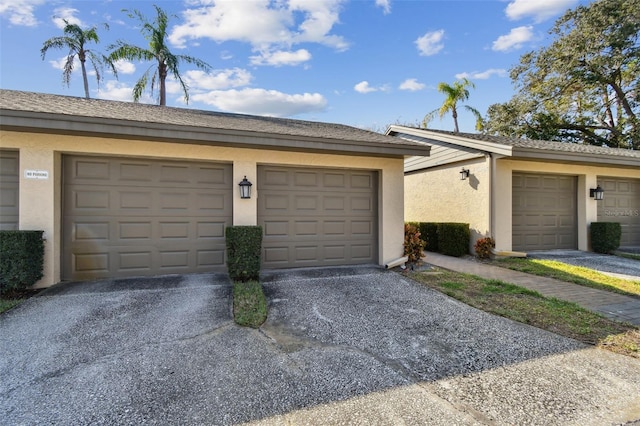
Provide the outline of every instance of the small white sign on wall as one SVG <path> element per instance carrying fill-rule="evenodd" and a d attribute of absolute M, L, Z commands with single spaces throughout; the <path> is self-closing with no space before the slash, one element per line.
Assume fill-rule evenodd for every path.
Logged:
<path fill-rule="evenodd" d="M 27 179 L 42 179 L 46 180 L 49 179 L 49 172 L 45 170 L 25 170 L 24 173 L 24 177 Z"/>

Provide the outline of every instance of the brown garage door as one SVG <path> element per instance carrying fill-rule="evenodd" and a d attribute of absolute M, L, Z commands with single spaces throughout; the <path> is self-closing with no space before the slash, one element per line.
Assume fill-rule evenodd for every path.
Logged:
<path fill-rule="evenodd" d="M 513 219 L 512 226 L 513 249 L 519 251 L 545 250 L 556 249 L 577 249 L 577 224 L 576 193 L 577 178 L 572 176 L 513 173 L 512 208 Z"/>
<path fill-rule="evenodd" d="M 220 271 L 226 271 L 224 256 L 225 249 L 224 228 L 232 223 L 232 166 L 224 164 L 114 158 L 65 156 L 63 163 L 64 176 L 63 233 L 63 279 L 75 280 L 108 277 Z"/>
<path fill-rule="evenodd" d="M 258 170 L 258 202 L 259 206 L 258 221 L 264 230 L 263 251 L 263 267 L 270 268 L 320 266 L 377 263 L 377 173 L 372 171 L 359 171 L 324 169 L 312 169 L 260 166 Z"/>
<path fill-rule="evenodd" d="M 16 151 L 4 150 L 0 150 L 0 230 L 17 230 L 19 225 L 19 153 Z"/>
<path fill-rule="evenodd" d="M 615 222 L 620 222 L 622 230 L 621 246 L 640 246 L 640 179 L 635 179 L 600 177 L 597 182 L 604 190 L 604 199 L 598 202 L 598 221 Z"/>

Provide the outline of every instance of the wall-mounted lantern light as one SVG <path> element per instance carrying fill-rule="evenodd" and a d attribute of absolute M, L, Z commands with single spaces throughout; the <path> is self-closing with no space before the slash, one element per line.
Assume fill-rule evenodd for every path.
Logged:
<path fill-rule="evenodd" d="M 604 194 L 604 190 L 598 185 L 595 189 L 591 188 L 590 191 L 590 197 L 596 199 L 594 200 L 599 201 L 603 200 Z"/>
<path fill-rule="evenodd" d="M 467 169 L 463 168 L 462 169 L 460 172 L 460 178 L 461 180 L 465 180 L 469 177 L 470 173 L 471 172 Z"/>
<path fill-rule="evenodd" d="M 251 182 L 247 180 L 246 175 L 243 180 L 239 183 L 240 191 L 240 195 L 242 199 L 249 199 L 251 195 L 251 188 L 252 184 Z"/>

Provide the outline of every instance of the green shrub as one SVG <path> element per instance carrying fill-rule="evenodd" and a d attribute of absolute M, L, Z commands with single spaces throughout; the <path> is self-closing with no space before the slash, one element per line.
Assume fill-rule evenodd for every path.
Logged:
<path fill-rule="evenodd" d="M 250 280 L 258 280 L 260 271 L 261 261 L 262 229 L 260 226 L 232 226 L 226 228 L 225 232 L 227 251 L 227 265 L 229 276 L 232 281 L 237 281 L 246 282 Z"/>
<path fill-rule="evenodd" d="M 593 222 L 590 227 L 592 248 L 594 252 L 603 253 L 610 253 L 619 248 L 621 236 L 621 227 L 620 223 L 614 222 Z"/>
<path fill-rule="evenodd" d="M 417 227 L 410 223 L 406 223 L 404 227 L 404 255 L 408 257 L 408 261 L 411 263 L 415 263 L 420 262 L 423 256 L 424 245 L 424 241 L 420 237 L 420 233 Z"/>
<path fill-rule="evenodd" d="M 478 257 L 482 259 L 488 259 L 491 255 L 491 249 L 495 247 L 495 241 L 491 237 L 482 238 L 477 240 L 474 246 L 475 251 Z"/>
<path fill-rule="evenodd" d="M 469 249 L 470 235 L 469 224 L 465 223 L 439 223 L 437 228 L 439 252 L 446 255 L 459 257 L 469 253 Z"/>
<path fill-rule="evenodd" d="M 44 253 L 44 248 L 43 231 L 26 231 L 4 230 L 0 232 L 0 294 L 4 293 L 10 290 L 22 290 L 35 284 L 43 275 Z"/>
<path fill-rule="evenodd" d="M 418 225 L 419 232 L 420 230 L 421 237 L 425 243 L 425 250 L 438 253 L 439 249 L 438 228 L 437 223 L 427 222 L 420 222 Z"/>

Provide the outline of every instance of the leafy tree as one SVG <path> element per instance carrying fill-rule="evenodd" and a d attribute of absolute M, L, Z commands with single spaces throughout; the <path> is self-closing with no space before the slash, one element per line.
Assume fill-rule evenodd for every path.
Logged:
<path fill-rule="evenodd" d="M 140 47 L 126 43 L 121 40 L 109 47 L 111 51 L 109 58 L 113 60 L 148 61 L 155 61 L 136 83 L 133 89 L 133 98 L 135 102 L 139 100 L 147 86 L 151 75 L 151 83 L 150 90 L 152 95 L 157 84 L 159 84 L 159 105 L 166 106 L 166 79 L 169 72 L 179 82 L 183 90 L 185 102 L 189 101 L 188 88 L 180 74 L 179 65 L 180 61 L 195 65 L 201 70 L 209 71 L 211 66 L 199 59 L 186 55 L 175 55 L 170 51 L 166 41 L 167 37 L 168 15 L 159 7 L 155 4 L 156 16 L 154 20 L 150 21 L 137 10 L 124 10 L 130 18 L 138 20 L 141 25 L 141 32 L 148 41 L 148 48 Z"/>
<path fill-rule="evenodd" d="M 440 118 L 451 112 L 454 122 L 454 131 L 459 133 L 457 103 L 468 100 L 469 96 L 469 87 L 475 88 L 474 83 L 465 78 L 457 81 L 450 85 L 441 81 L 438 86 L 438 91 L 446 95 L 445 100 L 441 107 L 427 114 L 423 121 L 423 126 L 427 128 L 427 125 L 434 117 L 437 112 Z M 478 110 L 468 105 L 464 105 L 465 109 L 473 113 L 476 118 L 476 130 L 482 130 L 483 126 L 483 120 L 481 115 Z"/>
<path fill-rule="evenodd" d="M 555 38 L 550 45 L 523 55 L 519 64 L 512 68 L 511 77 L 518 94 L 506 103 L 489 106 L 485 132 L 492 134 L 528 137 L 636 149 L 640 149 L 640 47 L 638 43 L 640 31 L 640 0 L 598 0 L 588 5 L 569 10 L 558 20 L 550 32 Z"/>
<path fill-rule="evenodd" d="M 69 50 L 63 71 L 63 81 L 69 88 L 71 75 L 73 71 L 75 58 L 77 57 L 81 65 L 83 79 L 84 85 L 85 97 L 90 99 L 87 74 L 85 62 L 88 58 L 96 73 L 96 77 L 98 85 L 103 76 L 101 74 L 105 64 L 109 66 L 112 72 L 117 76 L 117 73 L 112 61 L 109 58 L 86 47 L 90 43 L 99 43 L 99 37 L 95 26 L 84 31 L 79 25 L 70 23 L 66 19 L 62 19 L 65 25 L 63 29 L 64 36 L 53 37 L 45 41 L 41 49 L 41 56 L 44 61 L 46 54 L 49 49 L 67 49 Z M 107 24 L 104 24 L 105 29 L 109 28 Z"/>

